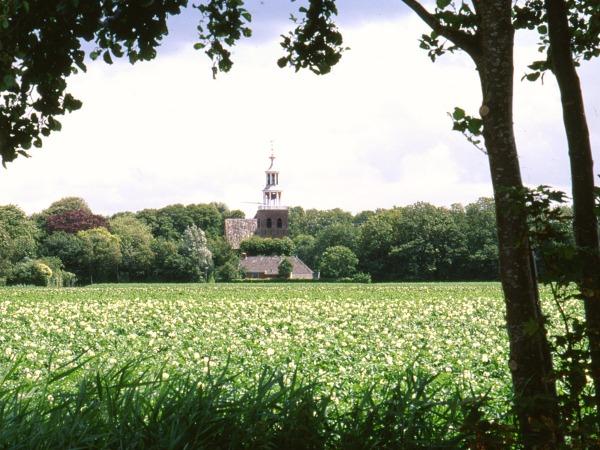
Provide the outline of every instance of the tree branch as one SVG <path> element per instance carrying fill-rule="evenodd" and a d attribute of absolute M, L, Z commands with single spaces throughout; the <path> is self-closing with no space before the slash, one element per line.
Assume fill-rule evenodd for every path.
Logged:
<path fill-rule="evenodd" d="M 410 8 L 434 31 L 452 42 L 452 43 L 466 52 L 476 61 L 478 60 L 481 52 L 478 38 L 465 32 L 442 25 L 438 19 L 425 8 L 424 8 L 418 0 L 401 0 Z"/>

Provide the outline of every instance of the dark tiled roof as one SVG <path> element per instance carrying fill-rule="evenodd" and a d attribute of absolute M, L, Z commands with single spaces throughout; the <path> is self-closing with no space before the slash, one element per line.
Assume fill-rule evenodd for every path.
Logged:
<path fill-rule="evenodd" d="M 254 273 L 263 273 L 267 275 L 277 275 L 279 265 L 284 258 L 288 258 L 292 264 L 292 275 L 312 275 L 313 271 L 303 262 L 298 257 L 294 256 L 287 257 L 281 256 L 248 256 L 241 260 L 241 266 L 245 272 Z"/>

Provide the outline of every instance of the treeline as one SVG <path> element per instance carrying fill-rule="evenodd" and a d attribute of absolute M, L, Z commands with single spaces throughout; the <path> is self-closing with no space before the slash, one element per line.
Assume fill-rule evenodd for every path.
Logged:
<path fill-rule="evenodd" d="M 59 285 L 85 284 L 99 282 L 158 281 L 185 282 L 203 281 L 212 278 L 223 280 L 239 278 L 238 256 L 223 239 L 223 226 L 225 218 L 245 216 L 242 211 L 230 211 L 224 204 L 171 205 L 160 209 L 146 209 L 135 213 L 125 212 L 106 217 L 94 214 L 83 199 L 72 197 L 59 200 L 43 211 L 30 217 L 14 205 L 0 206 L 0 282 L 11 284 Z"/>
<path fill-rule="evenodd" d="M 342 248 L 348 249 L 357 257 L 356 270 L 369 275 L 376 281 L 419 280 L 494 280 L 498 278 L 498 260 L 494 205 L 492 199 L 483 198 L 465 207 L 457 204 L 449 208 L 437 207 L 427 203 L 418 203 L 409 206 L 361 212 L 356 215 L 337 209 L 327 211 L 305 210 L 297 207 L 290 210 L 290 234 L 295 244 L 297 255 L 310 266 L 324 269 L 324 276 L 330 275 L 330 261 L 339 255 L 347 260 L 352 259 Z M 337 274 L 348 277 L 349 273 Z"/>
<path fill-rule="evenodd" d="M 239 268 L 239 252 L 233 251 L 223 237 L 225 218 L 244 218 L 243 212 L 229 209 L 221 203 L 172 205 L 159 209 L 146 209 L 135 213 L 124 212 L 108 217 L 94 214 L 83 199 L 72 197 L 59 200 L 40 213 L 28 217 L 18 206 L 0 206 L 0 284 L 72 285 L 76 283 L 148 281 L 169 282 L 228 281 L 242 278 Z M 327 279 L 351 278 L 380 281 L 413 280 L 492 280 L 497 278 L 498 264 L 494 207 L 491 199 L 484 198 L 466 206 L 438 207 L 425 203 L 353 214 L 339 209 L 325 210 L 290 208 L 289 223 L 290 237 L 281 240 L 253 238 L 242 244 L 241 252 L 249 254 L 275 254 L 296 255 Z"/>

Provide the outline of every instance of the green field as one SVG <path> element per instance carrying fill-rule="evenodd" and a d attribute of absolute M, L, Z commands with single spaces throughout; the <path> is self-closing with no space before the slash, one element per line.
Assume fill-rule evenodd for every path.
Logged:
<path fill-rule="evenodd" d="M 243 379 L 254 377 L 263 365 L 315 376 L 341 398 L 349 391 L 377 382 L 409 365 L 416 365 L 469 384 L 480 392 L 490 390 L 499 394 L 510 384 L 505 365 L 507 358 L 507 340 L 503 325 L 503 304 L 499 283 L 434 283 L 428 284 L 385 284 L 377 285 L 322 284 L 115 285 L 68 289 L 0 288 L 0 374 L 19 360 L 20 380 L 38 380 L 82 354 L 93 357 L 87 367 L 118 365 L 133 358 L 145 357 L 144 364 L 163 368 L 165 378 L 176 372 L 213 372 L 227 365 Z"/>

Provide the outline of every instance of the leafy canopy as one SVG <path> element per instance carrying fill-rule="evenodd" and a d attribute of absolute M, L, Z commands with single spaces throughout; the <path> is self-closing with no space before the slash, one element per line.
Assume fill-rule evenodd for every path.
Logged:
<path fill-rule="evenodd" d="M 29 156 L 28 151 L 32 146 L 42 147 L 42 138 L 62 129 L 59 117 L 82 107 L 82 103 L 67 91 L 67 78 L 72 74 L 86 70 L 89 59 L 101 58 L 106 64 L 112 64 L 115 58 L 127 57 L 131 64 L 156 58 L 157 48 L 168 31 L 167 18 L 182 12 L 188 5 L 188 0 L 146 0 L 142 1 L 102 0 L 92 1 L 70 0 L 7 0 L 0 3 L 0 155 L 3 165 L 21 156 Z M 282 67 L 288 65 L 296 69 L 308 68 L 317 74 L 325 74 L 340 60 L 342 52 L 342 37 L 331 18 L 337 14 L 335 0 L 310 0 L 307 7 L 300 7 L 295 29 L 283 38 L 282 46 L 286 54 L 277 63 Z M 231 48 L 239 40 L 252 34 L 249 25 L 252 19 L 242 0 L 200 0 L 191 6 L 199 11 L 198 40 L 194 48 L 203 50 L 213 62 L 213 74 L 229 71 L 232 67 Z"/>

